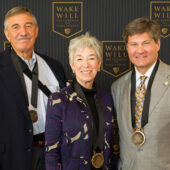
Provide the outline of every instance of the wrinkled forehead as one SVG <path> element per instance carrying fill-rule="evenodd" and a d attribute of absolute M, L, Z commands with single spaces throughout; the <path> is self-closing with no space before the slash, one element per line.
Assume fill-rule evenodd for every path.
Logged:
<path fill-rule="evenodd" d="M 28 13 L 18 13 L 20 14 L 15 14 L 11 16 L 8 17 L 6 21 L 8 26 L 13 26 L 11 25 L 18 24 L 18 25 L 21 24 L 25 24 L 30 23 L 31 24 L 35 24 L 33 17 L 34 16 L 32 16 Z"/>

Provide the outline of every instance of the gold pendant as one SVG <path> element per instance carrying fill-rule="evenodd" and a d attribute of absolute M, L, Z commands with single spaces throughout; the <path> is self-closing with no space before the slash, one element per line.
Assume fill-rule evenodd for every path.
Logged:
<path fill-rule="evenodd" d="M 104 158 L 103 153 L 94 153 L 94 155 L 93 155 L 91 160 L 92 164 L 95 168 L 99 168 L 102 167 L 102 166 L 104 162 Z"/>
<path fill-rule="evenodd" d="M 33 123 L 37 121 L 38 119 L 38 115 L 36 111 L 34 110 L 29 110 L 30 116 L 31 119 Z"/>
<path fill-rule="evenodd" d="M 145 142 L 145 137 L 144 133 L 140 130 L 135 130 L 132 134 L 131 138 L 133 143 L 137 146 L 142 146 Z"/>

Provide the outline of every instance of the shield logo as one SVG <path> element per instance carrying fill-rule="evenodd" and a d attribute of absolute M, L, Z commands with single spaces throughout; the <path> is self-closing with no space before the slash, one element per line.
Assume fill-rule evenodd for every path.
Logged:
<path fill-rule="evenodd" d="M 53 2 L 52 5 L 52 31 L 66 38 L 69 38 L 83 31 L 83 2 Z"/>
<path fill-rule="evenodd" d="M 103 51 L 103 55 L 102 70 L 110 75 L 112 75 L 114 77 L 118 77 L 131 70 L 131 63 L 128 56 L 126 49 L 125 42 L 123 41 L 102 41 Z"/>
<path fill-rule="evenodd" d="M 150 17 L 151 19 L 156 21 L 160 25 L 161 29 L 161 37 L 165 38 L 169 36 L 170 36 L 170 19 L 169 21 L 170 16 L 169 11 L 170 1 L 152 1 L 150 4 Z"/>

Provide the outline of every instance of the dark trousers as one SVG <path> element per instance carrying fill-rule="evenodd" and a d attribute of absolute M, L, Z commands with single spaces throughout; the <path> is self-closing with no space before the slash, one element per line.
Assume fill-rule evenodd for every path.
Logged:
<path fill-rule="evenodd" d="M 32 155 L 32 166 L 31 170 L 45 170 L 45 147 L 33 146 Z"/>

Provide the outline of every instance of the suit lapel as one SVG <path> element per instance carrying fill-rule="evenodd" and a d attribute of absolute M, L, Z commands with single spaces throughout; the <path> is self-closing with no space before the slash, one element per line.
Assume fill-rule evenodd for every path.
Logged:
<path fill-rule="evenodd" d="M 168 76 L 170 76 L 170 75 L 167 75 L 166 66 L 165 64 L 160 61 L 159 67 L 152 85 L 151 92 L 150 106 L 149 110 L 149 114 L 151 115 L 154 109 L 159 102 L 163 95 L 166 91 L 168 87 L 170 84 L 170 79 L 169 81 Z"/>
<path fill-rule="evenodd" d="M 120 102 L 119 100 L 120 104 L 119 107 L 120 113 L 124 113 L 121 116 L 125 117 L 124 116 L 126 117 L 121 119 L 127 121 L 130 128 L 132 131 L 132 126 L 131 111 L 131 98 L 130 100 L 131 92 L 131 73 L 129 73 L 128 76 L 125 77 L 122 82 L 122 89 L 120 93 L 121 93 Z"/>
<path fill-rule="evenodd" d="M 0 73 L 0 80 L 3 82 L 0 82 L 1 83 L 4 85 L 7 90 L 9 95 L 11 95 L 14 101 L 17 105 L 20 110 L 21 110 L 26 118 L 30 119 L 29 116 L 27 109 L 26 102 L 19 79 L 19 78 L 15 70 L 11 60 L 8 52 L 8 55 L 1 56 Z"/>

